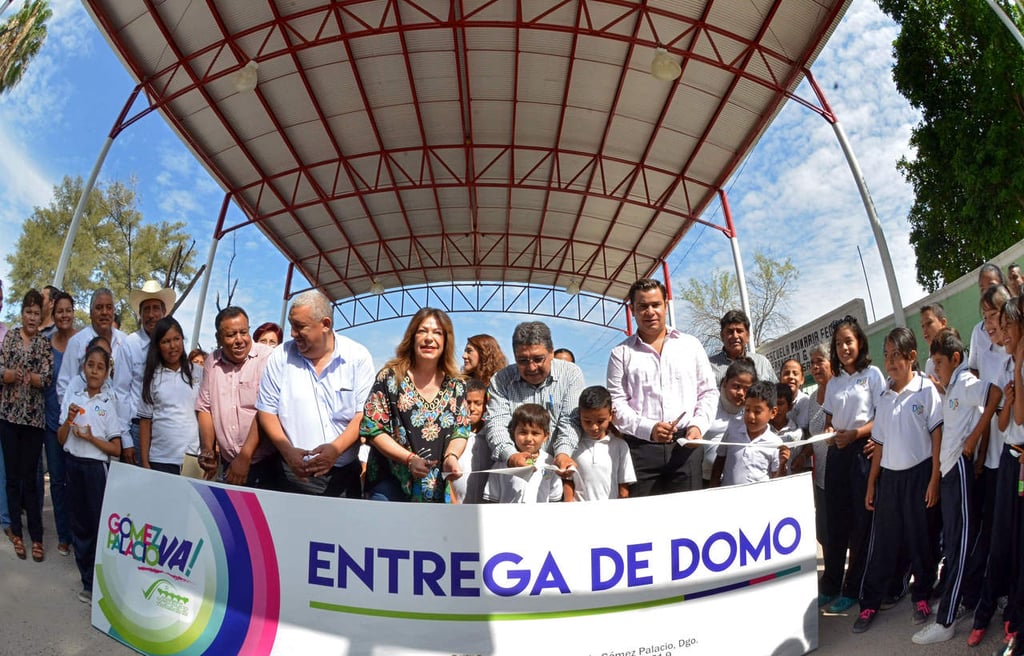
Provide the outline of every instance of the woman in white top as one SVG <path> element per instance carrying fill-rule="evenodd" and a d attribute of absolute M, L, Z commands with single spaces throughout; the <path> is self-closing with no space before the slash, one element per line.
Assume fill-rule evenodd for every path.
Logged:
<path fill-rule="evenodd" d="M 194 409 L 202 371 L 194 369 L 187 356 L 181 325 L 172 317 L 167 317 L 157 322 L 150 344 L 143 376 L 142 397 L 138 412 L 140 420 L 139 430 L 142 467 L 179 475 L 186 453 L 199 453 L 198 423 Z"/>

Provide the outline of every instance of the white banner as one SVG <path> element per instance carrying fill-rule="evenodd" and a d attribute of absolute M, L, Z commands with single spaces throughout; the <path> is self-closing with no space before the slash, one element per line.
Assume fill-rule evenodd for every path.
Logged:
<path fill-rule="evenodd" d="M 330 654 L 501 654 L 554 653 L 583 656 L 710 654 L 802 654 L 817 648 L 816 557 L 811 477 L 798 475 L 749 486 L 595 503 L 469 506 L 389 503 L 299 496 L 206 483 L 114 463 L 110 470 L 99 535 L 92 621 L 97 628 L 145 654 L 294 654 L 311 649 Z"/>

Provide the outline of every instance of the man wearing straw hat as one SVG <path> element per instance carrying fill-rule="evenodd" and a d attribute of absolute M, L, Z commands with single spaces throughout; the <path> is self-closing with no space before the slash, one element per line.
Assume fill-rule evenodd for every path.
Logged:
<path fill-rule="evenodd" d="M 129 296 L 129 304 L 137 313 L 140 328 L 126 338 L 127 348 L 130 359 L 129 365 L 132 377 L 130 392 L 130 430 L 133 444 L 138 444 L 139 436 L 139 419 L 137 415 L 138 404 L 141 398 L 143 377 L 148 349 L 155 326 L 173 307 L 177 296 L 173 289 L 163 287 L 157 280 L 146 280 L 141 289 L 133 290 Z M 133 448 L 131 453 L 122 458 L 127 462 L 142 464 L 139 460 L 140 454 Z"/>

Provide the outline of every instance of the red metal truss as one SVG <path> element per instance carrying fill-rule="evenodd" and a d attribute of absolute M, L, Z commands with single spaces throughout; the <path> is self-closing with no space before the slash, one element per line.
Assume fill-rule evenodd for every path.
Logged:
<path fill-rule="evenodd" d="M 199 4 L 150 0 L 85 0 L 86 6 L 145 94 L 149 107 L 129 118 L 127 105 L 112 136 L 156 108 L 242 210 L 246 219 L 232 226 L 218 226 L 217 235 L 256 225 L 309 281 L 343 307 L 389 306 L 385 298 L 373 303 L 370 289 L 423 289 L 464 281 L 555 289 L 579 285 L 586 293 L 618 299 L 635 277 L 654 274 L 694 223 L 701 223 L 728 234 L 732 228 L 700 218 L 788 98 L 831 120 L 831 110 L 820 96 L 796 97 L 796 88 L 851 0 L 708 0 L 686 3 L 669 0 L 211 0 Z M 655 82 L 646 69 L 656 47 L 680 61 L 683 73 L 677 82 Z M 236 75 L 250 60 L 259 63 L 259 84 L 250 96 L 233 88 Z"/>
<path fill-rule="evenodd" d="M 381 151 L 300 166 L 279 172 L 246 186 L 229 190 L 239 198 L 256 198 L 252 218 L 224 229 L 222 234 L 258 222 L 331 201 L 409 190 L 472 186 L 501 187 L 584 194 L 628 203 L 702 223 L 720 230 L 725 228 L 694 217 L 695 205 L 685 185 L 700 187 L 702 193 L 715 193 L 716 189 L 698 180 L 683 177 L 672 171 L 611 156 L 571 150 L 497 144 L 478 144 L 469 147 L 444 145 Z M 452 163 L 451 156 L 468 150 L 476 153 L 473 159 L 480 164 L 479 170 L 468 180 L 462 167 Z M 265 194 L 287 199 L 285 206 L 271 211 L 262 210 L 258 204 Z M 522 174 L 505 177 L 489 174 L 494 168 L 513 170 L 516 159 L 530 166 Z M 320 189 L 323 180 L 329 181 L 315 196 L 308 195 L 308 188 Z M 673 198 L 673 192 L 680 183 L 685 183 L 682 192 Z M 441 171 L 437 176 L 432 172 L 435 166 Z M 549 168 L 550 176 L 539 174 Z"/>
<path fill-rule="evenodd" d="M 573 296 L 551 289 L 541 289 L 527 284 L 489 283 L 457 284 L 456 283 L 406 287 L 378 295 L 370 294 L 343 299 L 335 304 L 337 329 L 345 329 L 389 319 L 410 316 L 423 307 L 436 307 L 450 314 L 481 312 L 512 313 L 568 319 L 601 327 L 622 326 L 629 307 L 623 302 L 603 296 L 582 292 Z M 296 289 L 290 292 L 294 294 L 306 290 Z"/>

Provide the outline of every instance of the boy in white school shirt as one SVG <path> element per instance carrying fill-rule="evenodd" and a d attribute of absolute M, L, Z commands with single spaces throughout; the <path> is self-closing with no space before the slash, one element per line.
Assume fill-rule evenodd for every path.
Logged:
<path fill-rule="evenodd" d="M 616 434 L 611 424 L 613 416 L 611 395 L 604 386 L 592 386 L 583 390 L 579 398 L 578 413 L 582 436 L 573 456 L 579 470 L 578 485 L 564 485 L 564 501 L 592 501 L 629 497 L 629 486 L 637 481 L 628 444 Z"/>
<path fill-rule="evenodd" d="M 562 481 L 557 471 L 546 469 L 546 465 L 552 464 L 553 458 L 543 447 L 550 435 L 551 418 L 547 410 L 539 404 L 529 403 L 518 406 L 514 411 L 508 428 L 513 437 L 518 452 L 531 454 L 528 462 L 538 468 L 525 480 L 518 475 L 490 474 L 484 488 L 483 499 L 487 502 L 510 503 L 535 503 L 558 502 L 562 500 L 563 492 Z M 498 462 L 492 468 L 499 469 L 505 468 L 506 464 Z"/>
<path fill-rule="evenodd" d="M 711 476 L 711 486 L 734 485 L 765 481 L 783 474 L 790 455 L 789 450 L 769 425 L 777 410 L 777 395 L 775 382 L 759 381 L 753 384 L 747 392 L 744 403 L 743 422 L 733 422 L 727 430 L 720 445 Z M 745 445 L 767 445 L 763 446 L 749 446 Z"/>
<path fill-rule="evenodd" d="M 951 639 L 955 631 L 954 627 L 963 593 L 964 574 L 972 529 L 971 494 L 974 470 L 973 457 L 978 441 L 967 437 L 977 434 L 976 429 L 982 420 L 982 410 L 988 395 L 988 385 L 973 375 L 964 359 L 964 345 L 953 331 L 947 330 L 939 333 L 932 342 L 930 349 L 936 375 L 945 391 L 943 395 L 943 431 L 940 455 L 940 503 L 942 515 L 942 540 L 946 571 L 944 587 L 936 614 L 936 621 L 914 634 L 912 641 L 917 644 L 933 644 Z"/>

